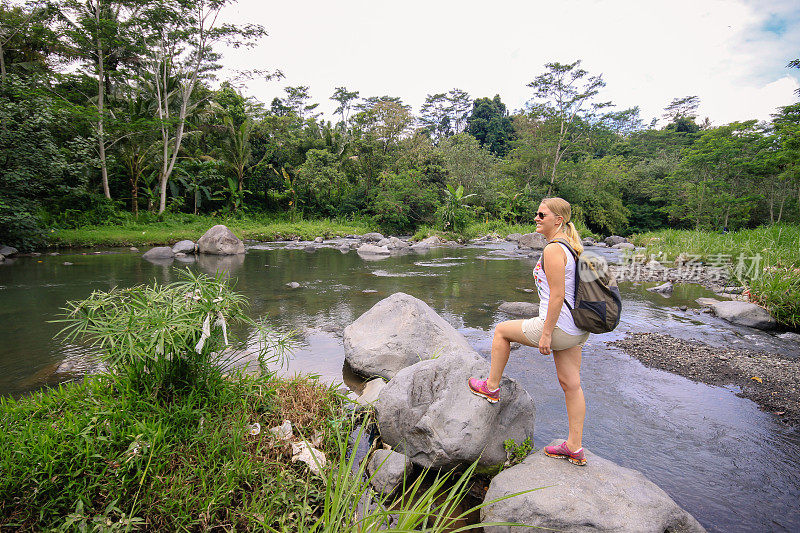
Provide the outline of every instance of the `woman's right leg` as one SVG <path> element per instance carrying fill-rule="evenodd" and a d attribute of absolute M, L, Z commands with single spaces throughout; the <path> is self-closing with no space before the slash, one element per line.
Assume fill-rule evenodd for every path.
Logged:
<path fill-rule="evenodd" d="M 498 388 L 505 367 L 508 361 L 510 352 L 510 342 L 518 342 L 530 346 L 535 346 L 531 342 L 524 334 L 522 328 L 523 319 L 502 322 L 496 326 L 492 343 L 491 354 L 491 364 L 489 377 L 486 381 L 486 385 L 490 390 L 494 390 Z"/>

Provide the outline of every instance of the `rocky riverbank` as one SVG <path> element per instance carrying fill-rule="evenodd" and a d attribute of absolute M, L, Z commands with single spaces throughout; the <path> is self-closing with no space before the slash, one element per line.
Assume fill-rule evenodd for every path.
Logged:
<path fill-rule="evenodd" d="M 765 411 L 775 414 L 784 424 L 796 426 L 800 423 L 800 360 L 787 357 L 778 354 L 748 350 L 733 350 L 713 347 L 696 341 L 688 341 L 665 335 L 653 333 L 631 333 L 624 339 L 607 343 L 621 349 L 647 366 L 669 371 L 696 381 L 712 385 L 734 385 L 742 389 L 737 395 L 754 401 Z"/>

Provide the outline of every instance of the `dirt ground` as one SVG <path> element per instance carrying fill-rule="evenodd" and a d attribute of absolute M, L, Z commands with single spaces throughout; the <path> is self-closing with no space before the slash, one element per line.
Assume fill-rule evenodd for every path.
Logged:
<path fill-rule="evenodd" d="M 624 339 L 607 343 L 621 349 L 647 366 L 666 370 L 697 381 L 713 385 L 737 385 L 742 391 L 736 395 L 755 401 L 762 410 L 775 414 L 785 425 L 800 426 L 800 360 L 769 353 L 746 350 L 731 350 L 713 347 L 696 341 L 688 341 L 657 333 L 631 333 Z"/>

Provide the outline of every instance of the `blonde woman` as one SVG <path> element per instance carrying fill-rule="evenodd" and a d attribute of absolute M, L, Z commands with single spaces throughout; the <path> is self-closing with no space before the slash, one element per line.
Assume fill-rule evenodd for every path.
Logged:
<path fill-rule="evenodd" d="M 586 460 L 582 445 L 582 436 L 585 413 L 585 402 L 580 380 L 581 352 L 589 334 L 576 326 L 565 300 L 569 303 L 570 308 L 574 306 L 576 280 L 575 260 L 567 245 L 553 240 L 565 239 L 579 256 L 583 250 L 579 235 L 571 219 L 571 205 L 561 198 L 544 198 L 540 204 L 535 217 L 537 233 L 542 234 L 548 241 L 533 272 L 540 301 L 539 316 L 525 320 L 514 320 L 502 322 L 496 326 L 491 349 L 491 364 L 489 377 L 485 380 L 470 378 L 468 384 L 473 393 L 483 397 L 492 403 L 497 403 L 501 392 L 499 386 L 503 371 L 508 361 L 511 341 L 535 347 L 544 355 L 553 354 L 557 376 L 564 393 L 569 423 L 568 440 L 557 446 L 547 446 L 544 451 L 549 457 L 564 458 L 577 465 L 586 465 Z"/>

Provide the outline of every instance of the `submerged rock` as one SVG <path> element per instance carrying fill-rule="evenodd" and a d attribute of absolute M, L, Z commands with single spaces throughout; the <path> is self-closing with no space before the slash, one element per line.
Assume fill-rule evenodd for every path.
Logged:
<path fill-rule="evenodd" d="M 540 305 L 528 302 L 503 302 L 498 308 L 499 311 L 515 316 L 526 317 L 533 317 L 538 316 L 539 306 Z"/>
<path fill-rule="evenodd" d="M 662 294 L 663 295 L 668 295 L 672 293 L 674 288 L 673 283 L 668 281 L 660 285 L 645 289 L 648 291 Z"/>
<path fill-rule="evenodd" d="M 296 289 L 301 287 L 300 283 L 296 282 L 289 282 L 285 284 L 288 288 L 292 289 Z"/>
<path fill-rule="evenodd" d="M 583 468 L 573 465 L 567 461 L 547 457 L 542 449 L 526 458 L 522 463 L 507 469 L 494 477 L 485 496 L 487 502 L 522 491 L 538 489 L 494 503 L 490 503 L 481 509 L 481 521 L 505 521 L 569 532 L 593 532 L 597 531 L 620 532 L 704 532 L 704 528 L 687 512 L 680 508 L 667 494 L 638 471 L 623 467 L 587 451 L 587 464 Z M 529 531 L 529 528 L 501 526 L 485 527 L 487 533 Z"/>
<path fill-rule="evenodd" d="M 198 253 L 216 255 L 231 255 L 244 254 L 245 250 L 244 243 L 224 225 L 215 225 L 206 232 L 198 241 L 197 245 Z"/>
<path fill-rule="evenodd" d="M 379 246 L 371 244 L 364 244 L 357 248 L 357 253 L 360 255 L 376 255 L 380 256 L 384 255 L 386 256 L 390 255 L 390 250 L 385 246 Z"/>
<path fill-rule="evenodd" d="M 495 405 L 472 393 L 467 384 L 469 377 L 486 377 L 489 371 L 489 363 L 472 350 L 465 350 L 418 363 L 401 370 L 385 386 L 374 404 L 382 439 L 422 467 L 441 468 L 463 467 L 479 460 L 479 466 L 489 467 L 503 464 L 507 458 L 504 441 L 511 438 L 520 443 L 533 435 L 535 416 L 534 402 L 526 391 L 512 379 L 503 377 L 500 384 L 500 400 Z"/>
<path fill-rule="evenodd" d="M 344 330 L 345 359 L 355 372 L 368 376 L 379 376 L 390 380 L 402 369 L 420 361 L 433 357 L 472 350 L 465 338 L 424 302 L 405 293 L 398 292 L 378 302 Z"/>

